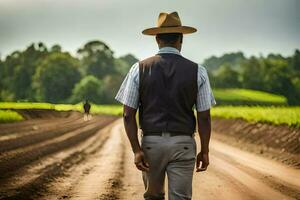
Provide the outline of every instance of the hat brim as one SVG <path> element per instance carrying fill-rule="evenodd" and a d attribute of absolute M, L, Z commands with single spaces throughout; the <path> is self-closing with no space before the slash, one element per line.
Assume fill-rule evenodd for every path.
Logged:
<path fill-rule="evenodd" d="M 177 33 L 188 34 L 193 33 L 197 31 L 197 29 L 192 27 L 186 26 L 180 26 L 176 27 L 155 27 L 146 29 L 141 32 L 145 35 L 154 35 L 166 33 Z"/>

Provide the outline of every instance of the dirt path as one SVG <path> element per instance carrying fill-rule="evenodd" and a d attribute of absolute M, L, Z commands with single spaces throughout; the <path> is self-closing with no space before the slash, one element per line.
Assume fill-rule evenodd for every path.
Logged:
<path fill-rule="evenodd" d="M 205 200 L 234 199 L 238 200 L 257 199 L 269 200 L 300 199 L 300 170 L 294 169 L 268 159 L 243 151 L 220 142 L 212 138 L 211 144 L 210 163 L 209 169 L 204 173 L 196 173 L 193 182 L 193 199 L 198 200 Z M 139 200 L 143 192 L 143 187 L 140 173 L 136 171 L 133 164 L 128 164 L 125 179 L 126 183 L 121 199 L 134 199 Z M 132 156 L 128 155 L 129 159 L 127 161 L 132 160 Z M 196 138 L 199 148 L 199 137 Z"/>
<path fill-rule="evenodd" d="M 65 120 L 64 125 L 58 125 L 54 129 L 45 125 L 38 131 L 27 133 L 18 130 L 23 138 L 27 138 L 27 135 L 31 135 L 35 138 L 34 142 L 25 142 L 26 144 L 19 144 L 21 140 L 16 136 L 17 146 L 13 146 L 14 140 L 10 138 L 9 148 L 2 147 L 2 153 L 0 153 L 0 199 L 29 199 L 53 200 L 64 199 L 81 200 L 85 199 L 112 200 L 120 199 L 129 200 L 141 200 L 144 190 L 140 172 L 135 168 L 129 144 L 124 132 L 122 120 L 104 117 L 96 117 L 91 121 L 85 123 L 74 117 L 74 127 L 77 123 L 76 128 L 72 128 L 72 120 Z M 209 200 L 228 199 L 232 200 L 269 199 L 300 199 L 300 171 L 276 162 L 222 143 L 213 137 L 211 142 L 210 165 L 207 172 L 195 174 L 193 182 L 193 200 Z M 55 123 L 52 118 L 51 123 Z M 42 133 L 46 137 L 41 137 Z"/>

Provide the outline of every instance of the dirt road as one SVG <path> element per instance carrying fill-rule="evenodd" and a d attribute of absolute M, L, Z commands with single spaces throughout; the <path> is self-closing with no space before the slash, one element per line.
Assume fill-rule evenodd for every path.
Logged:
<path fill-rule="evenodd" d="M 69 199 L 84 199 L 91 200 L 95 199 L 110 200 L 116 199 L 133 200 L 142 200 L 143 186 L 140 172 L 135 169 L 129 145 L 124 133 L 122 121 L 113 117 L 95 117 L 90 121 L 83 121 L 81 116 L 75 115 L 67 118 L 47 120 L 21 124 L 18 128 L 10 125 L 0 126 L 0 199 L 39 199 L 46 200 Z M 300 171 L 281 164 L 235 148 L 220 142 L 213 138 L 211 142 L 210 165 L 206 172 L 194 174 L 193 199 L 198 200 L 231 199 L 229 200 L 266 199 L 278 200 L 287 199 L 300 199 Z"/>

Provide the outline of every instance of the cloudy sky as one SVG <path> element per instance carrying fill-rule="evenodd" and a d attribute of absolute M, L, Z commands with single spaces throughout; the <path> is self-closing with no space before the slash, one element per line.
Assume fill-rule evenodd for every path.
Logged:
<path fill-rule="evenodd" d="M 141 59 L 154 54 L 157 49 L 154 38 L 140 34 L 142 30 L 156 25 L 157 17 L 160 11 L 169 12 L 178 11 L 183 24 L 196 27 L 198 32 L 184 37 L 183 55 L 197 62 L 201 62 L 206 58 L 212 55 L 221 55 L 227 52 L 243 51 L 248 56 L 261 54 L 265 55 L 271 52 L 291 55 L 296 48 L 300 48 L 300 0 L 191 0 L 89 0 L 0 0 L 0 50 L 2 57 L 18 49 L 24 49 L 32 42 L 42 41 L 49 46 L 58 43 L 65 49 L 75 54 L 76 50 L 86 42 L 95 39 L 103 40 L 112 48 L 116 56 L 132 53 Z"/>

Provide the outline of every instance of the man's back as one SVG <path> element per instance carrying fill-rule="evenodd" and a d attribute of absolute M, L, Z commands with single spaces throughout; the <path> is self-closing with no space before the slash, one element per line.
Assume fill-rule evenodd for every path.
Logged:
<path fill-rule="evenodd" d="M 87 102 L 85 102 L 83 108 L 84 106 L 84 111 L 85 113 L 89 113 L 90 111 L 91 105 Z"/>
<path fill-rule="evenodd" d="M 149 132 L 181 132 L 190 135 L 195 131 L 195 119 L 193 111 L 193 107 L 196 103 L 197 91 L 197 80 L 198 64 L 195 63 L 177 54 L 167 53 L 159 54 L 139 62 L 140 97 L 140 119 L 141 127 L 145 135 Z"/>

